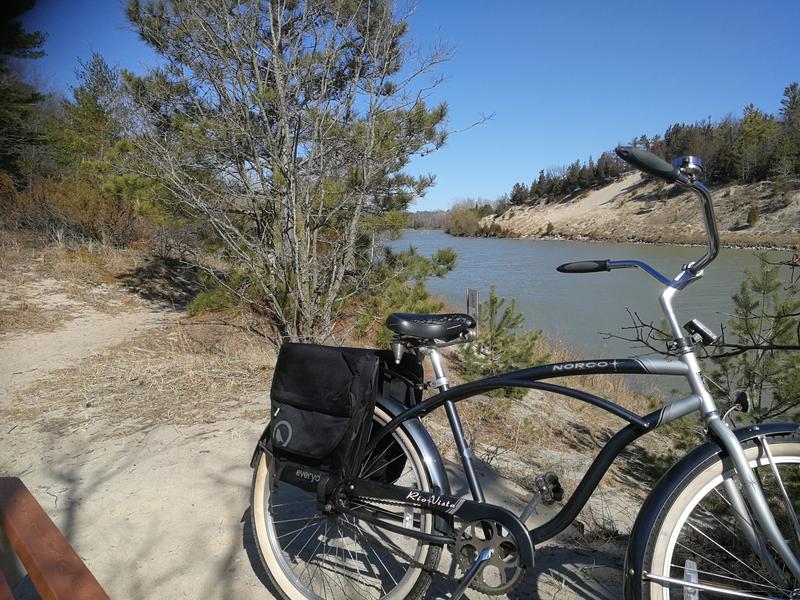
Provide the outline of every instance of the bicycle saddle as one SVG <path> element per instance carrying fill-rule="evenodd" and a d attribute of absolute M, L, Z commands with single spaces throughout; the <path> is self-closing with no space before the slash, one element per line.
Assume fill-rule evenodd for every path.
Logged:
<path fill-rule="evenodd" d="M 476 321 L 472 316 L 460 313 L 438 314 L 391 313 L 386 320 L 386 327 L 398 335 L 429 340 L 441 340 L 447 342 L 457 338 L 476 326 Z"/>

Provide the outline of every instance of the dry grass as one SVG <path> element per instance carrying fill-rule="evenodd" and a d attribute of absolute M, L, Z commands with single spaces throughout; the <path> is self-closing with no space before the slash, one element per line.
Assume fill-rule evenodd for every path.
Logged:
<path fill-rule="evenodd" d="M 12 291 L 0 294 L 0 300 L 2 304 L 0 308 L 0 334 L 4 334 L 24 332 L 33 332 L 50 331 L 56 328 L 63 322 L 74 318 L 73 314 L 64 309 L 48 308 L 37 303 L 27 295 Z M 4 284 L 4 281 L 0 280 L 0 285 Z"/>
<path fill-rule="evenodd" d="M 94 243 L 60 243 L 46 242 L 39 236 L 17 232 L 1 231 L 0 236 L 0 333 L 37 332 L 53 330 L 61 324 L 91 310 L 112 315 L 142 306 L 134 296 L 122 292 L 114 285 L 119 274 L 136 266 L 143 258 L 142 252 L 123 250 Z"/>
<path fill-rule="evenodd" d="M 274 362 L 274 351 L 260 339 L 246 331 L 246 324 L 230 315 L 211 324 L 199 318 L 173 322 L 159 330 L 151 330 L 93 357 L 86 358 L 73 368 L 61 370 L 22 393 L 0 413 L 1 421 L 14 423 L 33 422 L 37 428 L 68 435 L 98 420 L 107 423 L 111 435 L 149 428 L 158 424 L 209 423 L 232 416 L 242 416 L 243 406 L 252 412 L 246 416 L 263 420 L 267 411 L 264 396 Z M 70 243 L 46 242 L 39 236 L 16 232 L 2 232 L 0 239 L 0 333 L 51 331 L 72 318 L 99 313 L 110 315 L 135 310 L 152 310 L 152 306 L 123 287 L 129 274 L 147 268 L 153 260 L 146 253 L 133 249 L 119 249 L 95 243 Z"/>
<path fill-rule="evenodd" d="M 109 424 L 109 435 L 120 435 L 147 429 L 160 424 L 184 425 L 215 422 L 221 419 L 236 417 L 264 419 L 266 414 L 266 392 L 275 358 L 274 353 L 264 342 L 240 329 L 236 323 L 214 324 L 186 320 L 169 325 L 161 330 L 152 330 L 100 355 L 82 361 L 76 368 L 63 370 L 26 391 L 15 405 L 5 411 L 10 421 L 33 420 L 42 430 L 56 430 L 67 436 L 99 419 Z"/>

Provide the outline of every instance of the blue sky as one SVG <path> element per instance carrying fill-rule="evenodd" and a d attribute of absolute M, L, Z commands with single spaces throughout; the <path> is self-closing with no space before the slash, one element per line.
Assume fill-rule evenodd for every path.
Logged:
<path fill-rule="evenodd" d="M 444 149 L 411 163 L 410 172 L 436 174 L 438 184 L 416 203 L 416 209 L 446 208 L 457 198 L 496 198 L 518 181 L 531 182 L 540 169 L 594 156 L 642 133 L 662 133 L 668 124 L 739 113 L 750 101 L 765 111 L 776 112 L 785 86 L 800 79 L 800 0 L 707 0 L 681 3 L 640 1 L 500 2 L 422 0 L 410 23 L 410 33 L 419 44 L 429 47 L 437 37 L 454 47 L 456 56 L 439 70 L 447 80 L 433 92 L 432 101 L 446 100 L 450 108 L 450 128 L 461 129 L 487 113 L 496 116 L 488 123 L 451 137 Z M 68 92 L 78 60 L 98 50 L 110 63 L 139 72 L 157 59 L 126 25 L 122 3 L 115 0 L 41 0 L 25 18 L 25 24 L 48 33 L 47 56 L 34 67 L 40 81 L 53 91 Z"/>

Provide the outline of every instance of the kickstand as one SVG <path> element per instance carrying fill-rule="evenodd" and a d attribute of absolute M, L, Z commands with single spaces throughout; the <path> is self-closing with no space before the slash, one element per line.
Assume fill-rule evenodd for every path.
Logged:
<path fill-rule="evenodd" d="M 482 565 L 492 557 L 494 551 L 490 548 L 483 548 L 480 553 L 474 564 L 470 568 L 468 572 L 463 577 L 458 586 L 451 596 L 449 600 L 459 600 L 464 594 L 472 581 L 478 573 Z"/>

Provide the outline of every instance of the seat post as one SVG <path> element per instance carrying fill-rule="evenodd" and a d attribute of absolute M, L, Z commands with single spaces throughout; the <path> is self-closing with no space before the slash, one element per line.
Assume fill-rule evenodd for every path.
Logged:
<path fill-rule="evenodd" d="M 473 458 L 465 438 L 462 424 L 454 402 L 449 400 L 444 403 L 444 406 L 454 439 L 458 450 L 473 499 L 478 502 L 486 502 L 474 467 Z M 421 347 L 420 351 L 429 357 L 435 378 L 433 385 L 437 387 L 440 393 L 449 389 L 448 379 L 445 372 L 440 353 L 436 347 Z"/>

